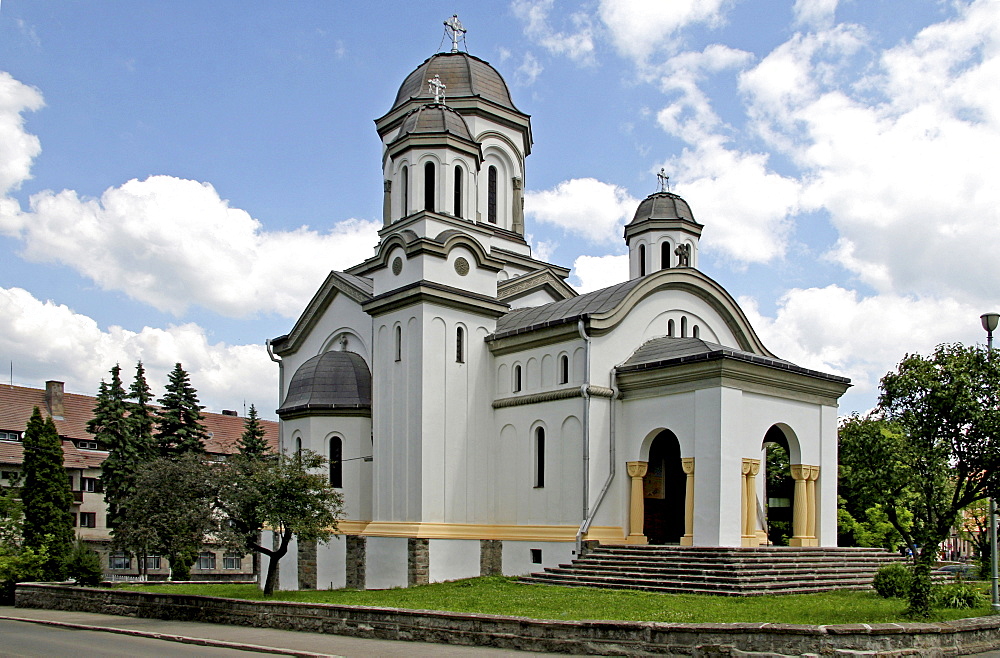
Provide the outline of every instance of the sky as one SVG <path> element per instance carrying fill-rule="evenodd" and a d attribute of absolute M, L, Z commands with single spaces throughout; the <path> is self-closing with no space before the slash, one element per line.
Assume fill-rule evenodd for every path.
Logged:
<path fill-rule="evenodd" d="M 656 191 L 661 166 L 704 227 L 698 266 L 735 296 L 770 351 L 799 365 L 853 379 L 840 413 L 863 412 L 876 405 L 879 379 L 909 353 L 929 353 L 940 342 L 984 343 L 979 314 L 1000 309 L 996 284 L 1000 276 L 1000 5 L 999 0 L 631 0 L 468 2 L 225 1 L 3 0 L 0 12 L 0 381 L 40 388 L 47 379 L 65 380 L 67 391 L 92 395 L 115 362 L 122 365 L 127 381 L 140 358 L 158 395 L 174 362 L 182 362 L 208 411 L 256 406 L 266 418 L 275 418 L 278 367 L 268 358 L 264 340 L 286 334 L 331 269 L 343 269 L 373 254 L 382 201 L 380 143 L 372 120 L 387 112 L 403 79 L 428 56 L 446 49 L 443 21 L 456 12 L 467 29 L 466 50 L 492 64 L 506 79 L 517 107 L 532 116 L 534 144 L 525 172 L 526 231 L 535 256 L 572 268 L 571 284 L 583 293 L 627 279 L 623 227 L 642 198 Z"/>

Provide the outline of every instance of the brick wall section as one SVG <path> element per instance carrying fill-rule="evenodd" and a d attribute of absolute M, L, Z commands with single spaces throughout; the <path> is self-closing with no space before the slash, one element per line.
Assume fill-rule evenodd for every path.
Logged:
<path fill-rule="evenodd" d="M 429 539 L 410 538 L 408 541 L 408 569 L 407 574 L 408 586 L 429 584 Z"/>
<path fill-rule="evenodd" d="M 366 589 L 366 537 L 355 535 L 346 535 L 346 578 L 345 587 L 357 589 Z"/>
<path fill-rule="evenodd" d="M 299 589 L 304 590 L 313 590 L 317 588 L 317 541 L 300 541 L 296 543 L 298 547 L 298 573 Z"/>
<path fill-rule="evenodd" d="M 279 602 L 254 602 L 208 597 L 72 587 L 40 584 L 18 584 L 16 591 L 16 607 L 58 609 L 160 619 L 196 621 L 325 633 L 367 638 L 419 641 L 510 649 L 580 654 L 629 655 L 654 653 L 701 656 L 773 654 L 792 655 L 878 651 L 880 656 L 928 655 L 933 656 L 975 653 L 1000 648 L 1000 616 L 934 623 L 870 624 L 815 626 L 754 623 L 726 624 L 673 624 L 649 622 L 556 621 L 461 613 L 414 611 L 383 608 Z"/>
<path fill-rule="evenodd" d="M 480 540 L 480 576 L 502 575 L 502 540 Z"/>

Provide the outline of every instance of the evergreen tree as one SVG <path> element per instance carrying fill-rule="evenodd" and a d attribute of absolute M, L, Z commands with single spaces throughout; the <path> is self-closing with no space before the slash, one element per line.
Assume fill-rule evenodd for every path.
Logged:
<path fill-rule="evenodd" d="M 247 418 L 245 422 L 245 428 L 240 440 L 239 447 L 240 453 L 250 458 L 259 458 L 270 453 L 270 448 L 267 443 L 265 437 L 266 432 L 259 420 L 254 404 L 251 404 Z"/>
<path fill-rule="evenodd" d="M 203 418 L 201 411 L 203 407 L 199 405 L 196 390 L 189 384 L 189 376 L 178 362 L 169 375 L 164 396 L 159 399 L 160 409 L 156 417 L 158 429 L 155 438 L 159 454 L 164 457 L 175 457 L 188 453 L 205 453 L 205 442 L 208 433 L 201 422 Z"/>
<path fill-rule="evenodd" d="M 136 448 L 136 452 L 142 461 L 148 461 L 154 458 L 156 454 L 153 432 L 155 423 L 155 415 L 154 408 L 151 404 L 152 394 L 146 380 L 144 367 L 142 361 L 138 361 L 133 382 L 130 387 L 126 404 L 128 412 L 132 435 Z"/>
<path fill-rule="evenodd" d="M 24 547 L 38 551 L 45 549 L 48 554 L 43 567 L 43 576 L 48 580 L 60 580 L 64 577 L 67 557 L 70 551 L 74 537 L 71 512 L 72 495 L 68 476 L 63 464 L 64 458 L 60 437 L 51 416 L 44 418 L 36 406 L 27 426 L 23 441 L 24 456 L 23 461 L 24 483 L 21 491 L 24 517 Z"/>

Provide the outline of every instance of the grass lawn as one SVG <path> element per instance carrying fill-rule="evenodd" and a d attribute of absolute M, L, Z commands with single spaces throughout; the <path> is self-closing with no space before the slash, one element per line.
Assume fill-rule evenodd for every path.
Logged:
<path fill-rule="evenodd" d="M 507 577 L 479 577 L 465 580 L 390 590 L 347 590 L 278 592 L 268 600 L 356 605 L 524 616 L 539 619 L 575 620 L 625 620 L 699 623 L 710 622 L 762 622 L 808 624 L 874 623 L 909 621 L 902 614 L 906 604 L 903 599 L 882 599 L 872 591 L 844 591 L 819 594 L 751 597 L 742 598 L 701 595 L 676 595 L 589 588 L 577 588 L 524 584 Z M 264 600 L 261 590 L 256 585 L 118 585 L 123 589 L 152 592 L 177 593 L 257 600 Z M 935 609 L 933 619 L 937 621 L 989 615 L 992 609 L 988 605 L 973 609 Z"/>

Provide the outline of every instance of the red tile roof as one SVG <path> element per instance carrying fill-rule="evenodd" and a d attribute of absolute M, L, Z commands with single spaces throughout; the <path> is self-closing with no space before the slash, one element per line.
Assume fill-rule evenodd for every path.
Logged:
<path fill-rule="evenodd" d="M 65 393 L 63 397 L 64 412 L 61 419 L 53 418 L 62 439 L 66 466 L 70 468 L 82 468 L 99 465 L 108 454 L 104 451 L 78 449 L 69 439 L 93 440 L 93 436 L 86 431 L 86 423 L 92 417 L 97 398 L 79 394 Z M 23 432 L 34 408 L 37 407 L 47 416 L 46 390 L 16 386 L 0 385 L 0 431 Z M 236 452 L 239 440 L 244 430 L 245 418 L 213 413 L 204 413 L 204 424 L 210 435 L 205 447 L 210 454 L 230 454 Z M 19 464 L 23 453 L 22 445 L 16 442 L 0 441 L 0 463 Z M 262 420 L 266 440 L 273 450 L 278 450 L 278 422 Z"/>

